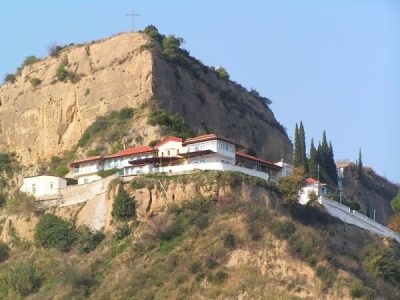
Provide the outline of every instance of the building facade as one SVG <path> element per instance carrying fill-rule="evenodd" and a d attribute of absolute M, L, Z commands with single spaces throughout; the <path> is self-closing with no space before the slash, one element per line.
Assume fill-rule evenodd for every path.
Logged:
<path fill-rule="evenodd" d="M 49 197 L 59 194 L 59 189 L 63 188 L 67 186 L 67 180 L 56 176 L 44 175 L 40 175 L 38 176 L 24 177 L 23 183 L 20 189 L 23 192 L 31 195 L 36 198 Z"/>

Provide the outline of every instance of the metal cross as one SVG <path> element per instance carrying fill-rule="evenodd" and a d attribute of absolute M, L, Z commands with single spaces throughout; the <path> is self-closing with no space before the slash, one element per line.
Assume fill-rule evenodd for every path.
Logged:
<path fill-rule="evenodd" d="M 135 16 L 140 16 L 140 14 L 135 14 L 134 9 L 134 7 L 132 7 L 132 12 L 129 14 L 125 14 L 125 16 L 129 16 L 132 17 L 132 32 L 134 32 L 134 20 Z"/>

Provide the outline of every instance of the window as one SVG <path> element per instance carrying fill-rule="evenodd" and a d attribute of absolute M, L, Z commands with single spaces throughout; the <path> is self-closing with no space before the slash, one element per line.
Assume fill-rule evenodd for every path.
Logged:
<path fill-rule="evenodd" d="M 36 192 L 36 184 L 32 184 L 32 193 L 35 194 Z"/>
<path fill-rule="evenodd" d="M 53 182 L 50 182 L 50 189 L 53 189 L 54 187 L 54 186 Z"/>
<path fill-rule="evenodd" d="M 84 183 L 86 183 L 84 184 L 89 183 L 89 178 L 84 178 Z"/>
<path fill-rule="evenodd" d="M 168 150 L 167 153 L 168 156 L 170 156 L 170 150 Z"/>

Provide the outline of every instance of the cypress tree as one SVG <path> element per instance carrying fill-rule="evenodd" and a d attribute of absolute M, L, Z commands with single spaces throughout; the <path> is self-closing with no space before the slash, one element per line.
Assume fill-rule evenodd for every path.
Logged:
<path fill-rule="evenodd" d="M 316 179 L 317 179 L 318 175 L 318 169 L 317 154 L 317 150 L 314 145 L 313 139 L 311 139 L 310 152 L 310 156 L 308 161 L 308 165 L 309 177 Z"/>
<path fill-rule="evenodd" d="M 338 185 L 338 179 L 336 165 L 334 158 L 333 149 L 331 141 L 330 140 L 329 145 L 328 161 L 329 167 L 328 165 L 329 173 L 328 173 L 336 188 Z"/>
<path fill-rule="evenodd" d="M 304 127 L 302 122 L 301 120 L 298 133 L 299 137 L 300 155 L 301 164 L 300 164 L 303 168 L 306 175 L 307 177 L 308 173 L 308 169 L 306 151 L 305 132 Z"/>
<path fill-rule="evenodd" d="M 361 148 L 359 151 L 359 156 L 357 165 L 358 169 L 357 167 L 358 171 L 358 177 L 361 178 L 363 173 L 363 168 L 362 157 Z"/>
<path fill-rule="evenodd" d="M 294 147 L 295 145 L 294 154 L 294 167 L 302 166 L 301 165 L 301 146 L 299 133 L 299 129 L 297 124 L 296 122 L 295 133 L 295 138 Z"/>

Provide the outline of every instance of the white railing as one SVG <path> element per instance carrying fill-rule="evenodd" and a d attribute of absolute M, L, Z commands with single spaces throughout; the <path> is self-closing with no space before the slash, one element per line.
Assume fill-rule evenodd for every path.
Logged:
<path fill-rule="evenodd" d="M 324 197 L 320 197 L 319 202 L 323 205 L 330 215 L 338 218 L 346 223 L 352 224 L 359 227 L 370 231 L 374 233 L 379 235 L 393 238 L 400 243 L 400 235 L 389 228 L 358 212 L 354 210 L 352 210 L 347 206 Z"/>
<path fill-rule="evenodd" d="M 181 173 L 188 172 L 196 170 L 207 170 L 228 171 L 233 171 L 240 172 L 245 174 L 263 179 L 268 181 L 270 178 L 268 173 L 258 171 L 235 165 L 218 162 L 206 162 L 204 163 L 190 164 L 171 166 L 167 166 L 159 168 L 159 172 L 172 173 Z"/>

